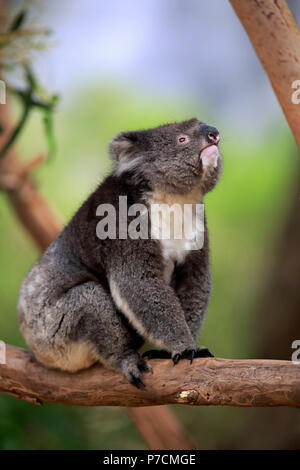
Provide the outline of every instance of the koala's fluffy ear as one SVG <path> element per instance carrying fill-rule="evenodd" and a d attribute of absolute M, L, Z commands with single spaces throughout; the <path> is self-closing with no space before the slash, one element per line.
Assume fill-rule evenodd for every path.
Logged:
<path fill-rule="evenodd" d="M 128 160 L 129 157 L 134 154 L 137 147 L 138 137 L 138 132 L 131 131 L 129 132 L 124 132 L 120 133 L 114 138 L 110 144 L 109 149 L 110 153 L 117 162 L 120 162 L 125 159 Z"/>

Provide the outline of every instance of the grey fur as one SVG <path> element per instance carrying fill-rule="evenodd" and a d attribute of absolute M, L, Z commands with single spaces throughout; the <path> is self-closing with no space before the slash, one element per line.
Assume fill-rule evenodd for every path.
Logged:
<path fill-rule="evenodd" d="M 203 168 L 200 152 L 207 144 L 208 131 L 217 133 L 216 130 L 194 119 L 180 123 L 164 125 L 154 129 L 121 133 L 111 142 L 110 151 L 116 162 L 114 172 L 91 194 L 64 229 L 28 274 L 21 286 L 18 306 L 20 328 L 27 343 L 39 361 L 48 366 L 70 371 L 76 371 L 99 361 L 123 373 L 132 384 L 139 386 L 142 382 L 142 372 L 151 369 L 147 362 L 137 352 L 147 338 L 156 345 L 170 352 L 172 357 L 197 349 L 197 337 L 208 304 L 211 287 L 211 278 L 209 266 L 207 228 L 203 249 L 187 253 L 182 260 L 172 259 L 174 266 L 169 284 L 164 277 L 165 262 L 160 240 L 120 240 L 99 240 L 96 235 L 96 226 L 99 220 L 95 210 L 100 203 L 114 204 L 118 215 L 118 197 L 124 195 L 128 197 L 128 204 L 143 202 L 149 205 L 149 197 L 157 191 L 167 196 L 184 197 L 199 189 L 202 196 L 214 187 L 220 177 L 222 160 L 220 153 L 217 167 Z M 185 145 L 178 144 L 178 136 L 182 134 L 189 136 L 189 142 Z"/>

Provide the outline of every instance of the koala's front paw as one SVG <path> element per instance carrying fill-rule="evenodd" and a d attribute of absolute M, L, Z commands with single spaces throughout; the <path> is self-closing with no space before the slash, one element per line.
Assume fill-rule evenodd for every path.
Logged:
<path fill-rule="evenodd" d="M 169 360 L 171 357 L 171 353 L 165 350 L 157 350 L 153 349 L 151 350 L 145 351 L 142 355 L 143 358 L 146 357 L 149 359 L 164 359 L 168 358 Z"/>
<path fill-rule="evenodd" d="M 196 349 L 194 357 L 197 358 L 211 357 L 215 357 L 213 353 L 212 353 L 208 348 L 201 346 Z"/>
<path fill-rule="evenodd" d="M 214 357 L 214 356 L 208 348 L 203 347 L 199 347 L 196 349 L 187 349 L 182 352 L 183 353 L 178 353 L 172 356 L 172 359 L 175 365 L 182 359 L 186 359 L 190 360 L 191 365 L 192 363 L 194 358 Z"/>

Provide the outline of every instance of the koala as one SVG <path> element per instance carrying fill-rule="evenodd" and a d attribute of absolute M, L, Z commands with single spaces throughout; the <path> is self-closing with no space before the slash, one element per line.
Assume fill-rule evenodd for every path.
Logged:
<path fill-rule="evenodd" d="M 219 131 L 195 118 L 183 122 L 163 125 L 152 129 L 122 132 L 112 140 L 109 150 L 114 163 L 112 172 L 88 198 L 31 270 L 21 285 L 18 306 L 20 330 L 38 361 L 48 367 L 71 372 L 75 372 L 99 362 L 123 374 L 131 384 L 140 387 L 144 385 L 143 374 L 152 370 L 147 358 L 171 358 L 176 365 L 180 359 L 213 356 L 207 348 L 198 346 L 197 338 L 208 305 L 212 284 L 210 271 L 207 227 L 204 221 L 204 243 L 199 249 L 191 249 L 186 239 L 161 239 L 153 237 L 133 238 L 121 236 L 118 227 L 114 238 L 99 238 L 96 231 L 99 223 L 98 206 L 110 204 L 115 210 L 116 218 L 120 215 L 119 196 L 127 196 L 128 205 L 141 204 L 149 210 L 154 202 L 166 206 L 202 203 L 206 193 L 214 188 L 221 176 L 222 158 L 219 149 Z M 140 355 L 139 350 L 147 339 L 157 348 Z M 150 209 L 146 216 L 149 223 L 147 234 L 151 235 L 154 226 Z"/>

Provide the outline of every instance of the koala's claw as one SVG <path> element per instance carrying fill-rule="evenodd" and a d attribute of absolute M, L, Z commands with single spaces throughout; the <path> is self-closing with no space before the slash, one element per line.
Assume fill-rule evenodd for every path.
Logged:
<path fill-rule="evenodd" d="M 138 353 L 134 352 L 135 353 L 128 354 L 122 358 L 122 361 L 118 368 L 123 374 L 131 384 L 140 389 L 145 387 L 143 379 L 143 373 L 153 372 L 150 365 L 146 360 L 142 359 Z"/>
<path fill-rule="evenodd" d="M 146 357 L 149 359 L 161 359 L 172 358 L 174 365 L 175 365 L 182 359 L 186 359 L 190 360 L 190 364 L 192 364 L 194 358 L 215 357 L 208 348 L 204 347 L 200 347 L 196 349 L 190 349 L 184 350 L 181 354 L 177 353 L 172 357 L 168 351 L 162 350 L 150 350 L 143 353 L 141 357 Z"/>
<path fill-rule="evenodd" d="M 215 357 L 214 355 L 208 348 L 204 347 L 200 347 L 195 351 L 195 355 L 194 357 L 198 358 L 211 357 Z"/>
<path fill-rule="evenodd" d="M 127 376 L 130 383 L 136 387 L 136 388 L 141 389 L 145 388 L 145 386 L 141 372 L 149 373 L 149 372 L 153 373 L 152 368 L 145 360 L 141 359 L 137 362 L 137 366 L 138 370 L 131 370 Z"/>
<path fill-rule="evenodd" d="M 176 355 L 172 357 L 172 358 L 174 365 L 176 365 L 182 357 L 181 356 L 180 354 L 176 354 Z"/>
<path fill-rule="evenodd" d="M 190 349 L 188 349 L 179 354 L 174 355 L 172 359 L 175 366 L 179 361 L 181 359 L 186 359 L 190 360 L 190 364 L 192 364 L 194 358 L 214 357 L 214 356 L 208 348 L 202 347 L 198 347 L 200 348 L 188 350 Z"/>
<path fill-rule="evenodd" d="M 179 354 L 180 353 L 175 354 L 172 358 L 174 365 L 175 365 L 180 361 L 178 360 L 185 359 L 189 359 L 191 364 L 195 355 L 195 350 L 186 350 Z"/>
<path fill-rule="evenodd" d="M 195 356 L 196 351 L 195 350 L 191 350 L 190 355 L 186 358 L 190 359 L 190 363 L 191 365 Z"/>
<path fill-rule="evenodd" d="M 148 362 L 141 358 L 138 363 L 138 367 L 140 371 L 146 372 L 150 372 L 153 373 L 152 367 L 151 366 Z"/>
<path fill-rule="evenodd" d="M 146 357 L 149 359 L 162 359 L 171 358 L 171 353 L 165 350 L 156 350 L 152 349 L 152 350 L 145 351 L 142 355 L 142 358 Z"/>
<path fill-rule="evenodd" d="M 145 388 L 145 384 L 144 383 L 141 376 L 137 375 L 136 375 L 133 373 L 131 373 L 129 378 L 129 382 L 134 386 L 139 389 Z"/>

